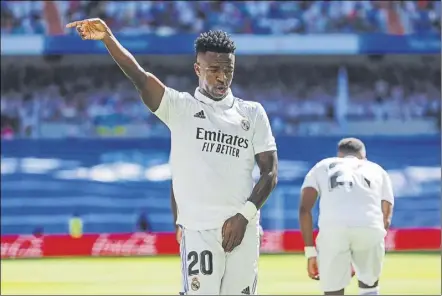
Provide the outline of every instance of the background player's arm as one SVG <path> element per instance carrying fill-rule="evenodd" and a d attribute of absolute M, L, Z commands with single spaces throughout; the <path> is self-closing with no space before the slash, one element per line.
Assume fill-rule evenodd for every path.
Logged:
<path fill-rule="evenodd" d="M 307 187 L 302 189 L 301 197 L 300 201 L 299 210 L 299 222 L 301 231 L 305 246 L 308 247 L 314 247 L 313 234 L 313 223 L 312 210 L 317 199 L 318 192 L 313 187 Z"/>
<path fill-rule="evenodd" d="M 391 224 L 392 217 L 393 211 L 393 207 L 391 203 L 385 200 L 382 200 L 381 204 L 382 206 L 383 217 L 384 225 L 385 230 L 388 230 Z"/>
<path fill-rule="evenodd" d="M 315 172 L 316 166 L 310 170 L 306 176 L 304 182 L 302 186 L 301 193 L 298 215 L 301 232 L 303 237 L 304 243 L 306 247 L 314 247 L 313 232 L 313 221 L 312 210 L 317 199 L 319 192 L 319 186 L 317 181 Z"/>
<path fill-rule="evenodd" d="M 394 196 L 391 180 L 387 172 L 384 171 L 383 176 L 382 200 L 381 204 L 383 215 L 384 226 L 387 231 L 390 226 L 393 214 Z"/>
<path fill-rule="evenodd" d="M 309 171 L 309 172 L 306 176 L 303 185 L 302 185 L 299 209 L 299 223 L 305 247 L 304 248 L 305 255 L 308 259 L 307 264 L 307 269 L 309 277 L 315 280 L 319 280 L 318 268 L 316 259 L 317 255 L 316 248 L 314 247 L 313 232 L 313 223 L 312 210 L 319 194 L 320 194 L 319 183 L 316 176 L 317 166 L 316 166 Z"/>
<path fill-rule="evenodd" d="M 131 53 L 122 46 L 105 23 L 100 19 L 95 18 L 81 21 L 73 22 L 67 25 L 67 28 L 76 27 L 78 32 L 83 39 L 100 40 L 104 43 L 111 56 L 128 78 L 130 79 L 137 89 L 145 105 L 154 113 L 159 107 L 166 88 L 164 84 L 156 77 L 152 74 L 147 72 L 140 66 Z"/>

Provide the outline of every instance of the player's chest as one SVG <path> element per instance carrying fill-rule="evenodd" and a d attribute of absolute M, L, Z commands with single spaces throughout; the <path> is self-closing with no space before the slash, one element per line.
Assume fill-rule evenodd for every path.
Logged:
<path fill-rule="evenodd" d="M 189 120 L 182 123 L 177 131 L 185 143 L 182 143 L 190 149 L 205 152 L 209 155 L 216 155 L 216 157 L 232 157 L 236 159 L 241 158 L 249 158 L 253 153 L 252 141 L 253 135 L 252 124 L 249 118 L 244 114 L 234 108 L 226 110 L 220 109 L 215 109 L 210 106 L 203 105 L 192 109 L 192 113 L 188 114 Z"/>
<path fill-rule="evenodd" d="M 193 130 L 196 132 L 203 129 L 209 131 L 227 134 L 235 137 L 235 136 L 251 140 L 253 133 L 251 120 L 242 112 L 236 108 L 227 109 L 215 108 L 205 105 L 198 105 L 191 109 L 190 114 L 188 114 L 189 120 L 183 123 L 183 129 L 185 124 L 186 130 Z"/>

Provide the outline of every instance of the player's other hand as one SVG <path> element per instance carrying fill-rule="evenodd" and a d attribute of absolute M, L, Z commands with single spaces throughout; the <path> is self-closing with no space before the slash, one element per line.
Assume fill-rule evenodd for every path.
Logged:
<path fill-rule="evenodd" d="M 222 246 L 225 252 L 230 252 L 239 245 L 240 245 L 242 241 L 247 227 L 248 221 L 243 215 L 239 213 L 233 216 L 226 220 L 222 228 L 222 236 L 223 240 L 222 242 Z"/>
<path fill-rule="evenodd" d="M 181 227 L 177 226 L 176 227 L 176 239 L 178 244 L 180 244 L 182 239 L 182 231 Z"/>
<path fill-rule="evenodd" d="M 75 27 L 78 33 L 83 40 L 103 40 L 106 36 L 110 36 L 111 32 L 107 25 L 106 25 L 104 21 L 98 18 L 90 18 L 92 19 L 87 19 L 79 21 L 72 22 L 66 25 L 66 28 L 73 28 Z"/>
<path fill-rule="evenodd" d="M 312 279 L 317 280 L 319 280 L 319 274 L 317 262 L 317 258 L 315 257 L 310 257 L 312 258 L 308 258 L 307 265 L 308 276 Z"/>

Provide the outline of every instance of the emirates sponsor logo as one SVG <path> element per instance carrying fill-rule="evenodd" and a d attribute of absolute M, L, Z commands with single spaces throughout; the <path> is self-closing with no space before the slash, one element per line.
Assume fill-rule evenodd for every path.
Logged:
<path fill-rule="evenodd" d="M 108 234 L 103 234 L 98 237 L 94 243 L 92 247 L 92 256 L 123 256 L 146 255 L 152 255 L 157 254 L 156 245 L 156 236 L 151 234 L 143 233 L 135 233 L 126 239 L 112 238 L 112 235 Z"/>
<path fill-rule="evenodd" d="M 1 258 L 34 258 L 43 257 L 43 237 L 37 237 L 33 235 L 19 235 L 14 241 L 10 242 L 1 242 Z"/>

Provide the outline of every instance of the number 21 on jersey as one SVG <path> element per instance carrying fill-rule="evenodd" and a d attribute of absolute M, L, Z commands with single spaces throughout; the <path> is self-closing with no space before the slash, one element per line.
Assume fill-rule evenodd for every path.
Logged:
<path fill-rule="evenodd" d="M 361 183 L 370 188 L 371 187 L 371 183 L 362 173 L 359 169 L 361 168 L 361 165 L 354 165 L 343 163 L 338 162 L 334 162 L 329 165 L 328 170 L 328 176 L 329 190 L 330 192 L 338 188 L 344 188 L 347 192 L 351 191 L 357 182 L 357 180 L 361 180 L 358 184 L 362 184 Z"/>
<path fill-rule="evenodd" d="M 347 191 L 351 191 L 354 185 L 355 181 L 355 168 L 345 164 L 337 162 L 334 162 L 329 165 L 328 170 L 329 187 L 329 191 L 332 191 L 337 188 L 343 188 Z"/>

